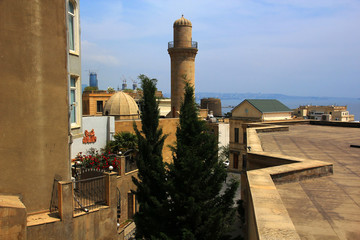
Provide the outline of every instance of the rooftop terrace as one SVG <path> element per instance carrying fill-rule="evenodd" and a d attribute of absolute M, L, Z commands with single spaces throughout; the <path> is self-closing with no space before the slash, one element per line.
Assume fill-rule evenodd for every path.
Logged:
<path fill-rule="evenodd" d="M 292 182 L 284 183 L 275 183 L 277 190 L 294 226 L 297 233 L 301 239 L 360 239 L 360 148 L 350 148 L 350 144 L 355 144 L 360 145 L 360 129 L 356 128 L 350 128 L 306 125 L 289 126 L 289 131 L 273 132 L 262 132 L 258 134 L 263 151 L 270 154 L 276 154 L 289 156 L 332 163 L 334 174 L 332 175 Z"/>

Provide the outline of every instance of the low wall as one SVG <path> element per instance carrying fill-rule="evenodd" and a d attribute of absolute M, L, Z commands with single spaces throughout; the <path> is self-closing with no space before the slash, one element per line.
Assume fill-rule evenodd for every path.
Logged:
<path fill-rule="evenodd" d="M 312 125 L 332 126 L 337 127 L 345 127 L 360 128 L 360 123 L 358 122 L 347 122 L 329 121 L 315 121 L 311 120 L 310 123 Z"/>
<path fill-rule="evenodd" d="M 0 195 L 0 239 L 26 239 L 26 209 L 19 196 Z"/>
<path fill-rule="evenodd" d="M 118 239 L 117 220 L 117 199 L 116 195 L 117 177 L 117 173 L 113 172 L 114 173 L 105 173 L 106 183 L 107 202 L 106 206 L 102 206 L 90 211 L 74 215 L 73 204 L 74 204 L 73 191 L 73 182 L 59 182 L 58 185 L 59 191 L 58 195 L 59 199 L 59 214 L 54 214 L 45 213 L 34 215 L 27 216 L 27 240 L 55 239 L 53 238 L 59 239 L 87 239 L 91 240 L 102 239 Z"/>

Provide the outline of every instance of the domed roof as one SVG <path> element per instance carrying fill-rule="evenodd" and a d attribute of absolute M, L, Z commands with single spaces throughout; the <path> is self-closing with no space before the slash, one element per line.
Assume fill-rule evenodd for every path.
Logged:
<path fill-rule="evenodd" d="M 104 107 L 103 115 L 117 116 L 121 117 L 116 119 L 134 119 L 139 118 L 139 109 L 135 101 L 132 97 L 125 93 L 120 91 L 111 96 L 109 100 L 106 103 Z"/>
<path fill-rule="evenodd" d="M 174 26 L 173 24 L 174 27 L 179 26 L 190 26 L 191 28 L 192 24 L 191 21 L 185 18 L 184 18 L 183 14 L 182 17 L 174 22 Z"/>

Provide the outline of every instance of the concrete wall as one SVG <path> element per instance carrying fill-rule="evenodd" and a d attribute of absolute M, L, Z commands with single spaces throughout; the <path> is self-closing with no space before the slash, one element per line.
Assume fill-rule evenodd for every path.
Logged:
<path fill-rule="evenodd" d="M 115 122 L 113 116 L 93 116 L 91 117 L 83 117 L 82 124 L 83 122 L 82 129 L 83 127 L 82 137 L 74 139 L 71 148 L 71 157 L 73 160 L 80 151 L 85 155 L 89 149 L 93 148 L 99 150 L 102 148 L 104 148 L 108 140 L 112 140 L 115 132 Z M 83 138 L 85 130 L 89 132 L 94 128 L 96 139 L 96 143 L 83 143 Z"/>
<path fill-rule="evenodd" d="M 229 144 L 229 137 L 230 139 L 229 130 L 229 123 L 218 123 L 219 133 L 219 147 L 226 146 Z"/>
<path fill-rule="evenodd" d="M 291 114 L 291 112 L 275 112 L 271 113 L 264 113 L 263 116 L 263 121 L 267 121 L 284 120 L 291 119 L 292 112 Z"/>
<path fill-rule="evenodd" d="M 26 209 L 21 201 L 18 196 L 14 196 L 0 195 L 0 239 L 13 240 L 26 239 Z"/>
<path fill-rule="evenodd" d="M 122 161 L 121 170 L 121 175 L 117 177 L 117 187 L 120 193 L 121 203 L 120 201 L 121 208 L 120 219 L 118 220 L 121 226 L 123 227 L 123 223 L 131 217 L 129 217 L 133 212 L 129 213 L 129 206 L 128 205 L 129 201 L 129 197 L 133 197 L 128 195 L 130 194 L 132 190 L 136 190 L 136 187 L 132 180 L 132 176 L 137 178 L 138 174 L 138 170 L 130 171 L 132 172 L 125 173 L 125 166 L 124 161 Z M 134 206 L 130 207 L 130 208 L 134 209 Z M 120 231 L 123 229 L 119 229 Z"/>
<path fill-rule="evenodd" d="M 24 1 L 2 0 L 0 4 L 0 54 L 0 88 L 2 92 L 0 96 L 0 124 L 1 128 L 0 149 L 0 164 L 2 168 L 0 176 L 0 193 L 9 193 L 20 194 L 28 212 L 35 212 L 49 208 L 52 186 L 54 178 L 66 180 L 70 178 L 68 135 L 68 88 L 67 59 L 66 10 L 64 1 Z"/>
<path fill-rule="evenodd" d="M 160 119 L 159 124 L 159 125 L 163 130 L 163 134 L 167 134 L 168 135 L 165 141 L 163 151 L 163 160 L 166 162 L 171 162 L 172 160 L 172 153 L 169 148 L 168 145 L 173 145 L 176 141 L 176 129 L 179 123 L 179 119 L 177 118 L 167 118 L 165 119 Z M 115 121 L 115 131 L 118 132 L 123 132 L 127 131 L 128 132 L 135 133 L 134 129 L 133 128 L 133 122 L 135 122 L 139 130 L 141 130 L 141 120 L 123 120 L 121 121 Z"/>

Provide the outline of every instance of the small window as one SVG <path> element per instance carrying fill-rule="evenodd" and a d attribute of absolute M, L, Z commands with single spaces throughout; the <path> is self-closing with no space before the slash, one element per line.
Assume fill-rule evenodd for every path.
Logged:
<path fill-rule="evenodd" d="M 70 76 L 69 93 L 69 100 L 70 116 L 71 128 L 78 127 L 80 127 L 81 123 L 81 113 L 80 105 L 81 98 L 80 100 L 81 94 L 80 89 L 79 84 L 80 86 L 80 78 L 77 76 L 72 75 Z"/>
<path fill-rule="evenodd" d="M 239 128 L 235 128 L 235 142 L 238 143 L 239 141 Z"/>
<path fill-rule="evenodd" d="M 103 101 L 97 101 L 97 112 L 103 112 Z"/>
<path fill-rule="evenodd" d="M 77 96 L 76 81 L 76 77 L 72 76 L 70 78 L 70 103 L 71 113 L 70 117 L 71 123 L 74 123 L 74 125 L 77 121 L 77 106 L 76 102 Z"/>

